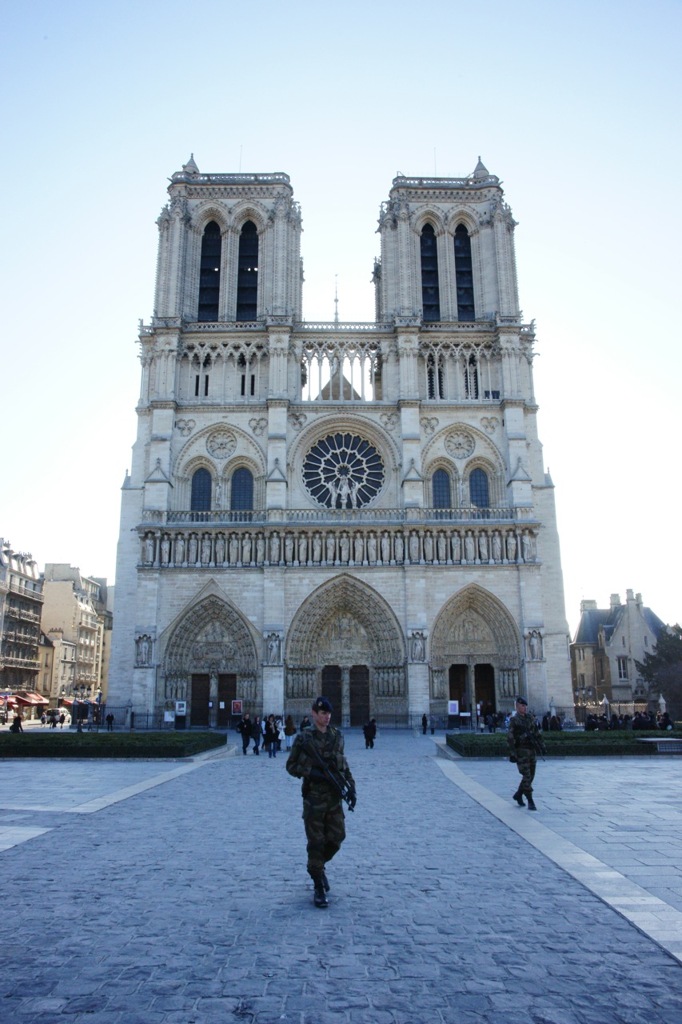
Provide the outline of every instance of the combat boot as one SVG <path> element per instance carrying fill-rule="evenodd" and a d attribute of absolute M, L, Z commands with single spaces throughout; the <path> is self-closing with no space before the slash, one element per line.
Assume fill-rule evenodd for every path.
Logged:
<path fill-rule="evenodd" d="M 513 799 L 518 803 L 518 805 L 522 807 L 525 806 L 522 794 L 520 787 L 513 795 Z"/>
<path fill-rule="evenodd" d="M 528 805 L 528 809 L 532 811 L 536 811 L 537 809 L 532 796 L 529 795 L 527 798 Z"/>
<path fill-rule="evenodd" d="M 322 880 L 314 880 L 314 905 L 318 908 L 325 908 L 329 906 Z"/>

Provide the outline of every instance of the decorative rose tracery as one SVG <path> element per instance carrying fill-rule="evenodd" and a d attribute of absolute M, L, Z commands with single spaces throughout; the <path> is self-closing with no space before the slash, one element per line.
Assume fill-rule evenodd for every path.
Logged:
<path fill-rule="evenodd" d="M 351 509 L 360 508 L 370 503 L 383 487 L 385 473 L 383 461 L 375 446 L 357 434 L 339 432 L 328 435 L 314 444 L 305 457 L 303 464 L 303 479 L 309 494 L 321 505 L 331 508 Z"/>

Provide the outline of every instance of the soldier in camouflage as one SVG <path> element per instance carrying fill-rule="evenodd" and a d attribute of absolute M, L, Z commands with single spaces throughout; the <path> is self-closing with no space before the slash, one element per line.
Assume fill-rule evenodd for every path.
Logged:
<path fill-rule="evenodd" d="M 537 755 L 545 753 L 544 741 L 533 716 L 528 714 L 528 707 L 526 699 L 520 696 L 516 700 L 516 711 L 510 718 L 508 730 L 508 742 L 510 750 L 510 761 L 516 764 L 521 777 L 521 783 L 512 798 L 521 806 L 525 806 L 523 797 L 526 796 L 528 809 L 532 811 L 537 810 L 533 797 L 533 781 L 535 776 Z"/>
<path fill-rule="evenodd" d="M 346 790 L 344 797 L 352 810 L 355 803 L 355 790 L 354 781 L 344 754 L 344 742 L 342 733 L 330 724 L 332 705 L 326 697 L 318 697 L 312 705 L 312 726 L 305 728 L 297 735 L 286 764 L 289 775 L 303 779 L 303 819 L 306 833 L 308 858 L 307 869 L 313 881 L 315 907 L 328 907 L 327 893 L 330 888 L 324 865 L 338 852 L 345 837 L 345 824 L 341 791 L 331 780 L 336 775 Z"/>

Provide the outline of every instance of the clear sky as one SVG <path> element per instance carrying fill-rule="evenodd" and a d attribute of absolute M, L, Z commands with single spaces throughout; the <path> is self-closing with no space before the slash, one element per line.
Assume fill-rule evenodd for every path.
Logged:
<path fill-rule="evenodd" d="M 193 154 L 201 172 L 287 172 L 303 211 L 304 316 L 332 321 L 337 274 L 341 320 L 373 320 L 372 264 L 379 251 L 377 215 L 395 174 L 457 176 L 471 173 L 479 157 L 501 179 L 515 218 L 519 285 L 524 319 L 537 321 L 535 384 L 544 457 L 555 484 L 569 627 L 576 629 L 582 597 L 607 607 L 610 593 L 633 589 L 666 623 L 682 620 L 680 573 L 680 306 L 682 10 L 679 0 L 575 0 L 570 4 L 523 0 L 343 3 L 206 0 L 194 6 L 177 0 L 29 0 L 4 7 L 0 43 L 0 86 L 4 108 L 0 122 L 5 183 L 0 272 L 2 284 L 2 458 L 0 534 L 40 563 L 67 561 L 88 575 L 114 577 L 121 490 L 135 435 L 139 379 L 137 324 L 152 315 L 158 215 L 166 201 L 167 178 Z"/>

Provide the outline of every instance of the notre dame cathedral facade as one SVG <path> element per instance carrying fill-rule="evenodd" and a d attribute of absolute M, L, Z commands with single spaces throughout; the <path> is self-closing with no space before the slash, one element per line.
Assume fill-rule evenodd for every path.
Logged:
<path fill-rule="evenodd" d="M 573 706 L 560 556 L 552 483 L 545 472 L 537 430 L 532 368 L 534 333 L 519 311 L 512 216 L 498 179 L 480 163 L 464 178 L 395 178 L 379 216 L 381 253 L 374 266 L 376 321 L 369 323 L 307 323 L 302 315 L 301 214 L 287 174 L 202 174 L 192 159 L 170 179 L 169 202 L 158 219 L 159 243 L 154 316 L 140 333 L 142 379 L 132 468 L 123 485 L 108 703 L 166 719 L 184 701 L 190 726 L 227 726 L 235 699 L 252 713 L 304 713 L 318 691 L 331 697 L 339 723 L 356 725 L 371 717 L 400 722 L 454 711 L 509 710 L 519 690 L 537 711 Z"/>

